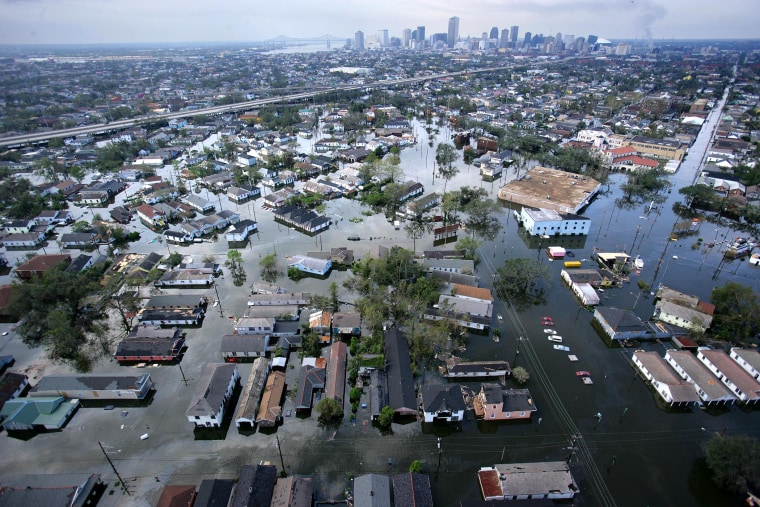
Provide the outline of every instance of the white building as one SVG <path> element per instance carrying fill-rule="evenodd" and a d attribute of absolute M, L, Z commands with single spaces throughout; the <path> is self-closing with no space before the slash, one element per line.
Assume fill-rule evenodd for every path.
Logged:
<path fill-rule="evenodd" d="M 543 208 L 538 209 L 527 207 L 523 207 L 520 214 L 520 221 L 530 235 L 566 236 L 583 235 L 588 235 L 590 230 L 591 221 L 589 218 L 578 215 L 570 214 L 561 214 L 554 210 Z"/>
<path fill-rule="evenodd" d="M 199 387 L 185 414 L 189 422 L 194 423 L 196 427 L 220 427 L 224 417 L 225 411 L 235 389 L 239 382 L 240 377 L 236 364 L 209 363 L 204 368 Z"/>

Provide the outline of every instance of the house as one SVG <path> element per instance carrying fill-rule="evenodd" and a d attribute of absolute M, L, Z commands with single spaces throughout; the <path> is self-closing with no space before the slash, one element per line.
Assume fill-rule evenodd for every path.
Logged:
<path fill-rule="evenodd" d="M 202 214 L 210 213 L 215 210 L 215 206 L 208 201 L 194 194 L 188 194 L 182 198 L 182 202 L 183 202 Z"/>
<path fill-rule="evenodd" d="M 277 479 L 272 496 L 271 507 L 311 507 L 313 502 L 314 495 L 312 481 L 311 477 L 299 477 L 289 476 L 287 477 L 281 477 Z"/>
<path fill-rule="evenodd" d="M 238 481 L 233 494 L 232 499 L 228 507 L 260 507 L 270 506 L 277 477 L 277 471 L 275 465 L 268 465 L 260 464 L 258 465 L 246 465 L 242 467 Z"/>
<path fill-rule="evenodd" d="M 237 366 L 233 364 L 215 363 L 209 363 L 204 366 L 202 375 L 198 384 L 199 388 L 196 392 L 185 414 L 188 421 L 194 423 L 196 428 L 216 428 L 221 426 L 229 403 L 234 391 L 238 385 L 240 377 Z"/>
<path fill-rule="evenodd" d="M 599 326 L 602 331 L 609 339 L 621 341 L 626 340 L 644 340 L 667 339 L 671 337 L 672 333 L 668 327 L 663 323 L 652 321 L 643 321 L 633 311 L 601 306 L 594 309 L 593 319 Z"/>
<path fill-rule="evenodd" d="M 702 301 L 697 297 L 682 293 L 661 285 L 657 292 L 653 318 L 667 323 L 689 329 L 694 329 L 704 331 L 710 327 L 715 309 L 715 305 Z"/>
<path fill-rule="evenodd" d="M 256 418 L 256 424 L 262 427 L 274 427 L 282 421 L 282 408 L 281 403 L 285 390 L 285 373 L 278 371 L 274 371 L 268 375 L 259 405 L 259 409 Z"/>
<path fill-rule="evenodd" d="M 249 297 L 248 306 L 292 306 L 290 305 L 304 306 L 310 304 L 310 295 L 302 292 L 293 292 L 291 293 L 261 294 L 254 294 Z"/>
<path fill-rule="evenodd" d="M 185 348 L 185 338 L 180 330 L 175 327 L 168 329 L 149 327 L 144 325 L 135 327 L 131 333 L 118 344 L 114 357 L 119 363 L 132 362 L 173 362 L 178 361 Z"/>
<path fill-rule="evenodd" d="M 67 254 L 41 254 L 36 256 L 16 267 L 14 271 L 17 277 L 23 280 L 29 280 L 34 276 L 40 276 L 45 272 L 56 267 L 60 264 L 64 264 L 68 265 L 71 261 L 71 257 Z"/>
<path fill-rule="evenodd" d="M 757 349 L 749 348 L 742 348 L 732 347 L 730 351 L 730 356 L 734 361 L 754 378 L 760 381 L 760 353 Z"/>
<path fill-rule="evenodd" d="M 463 361 L 459 358 L 452 356 L 445 363 L 441 368 L 441 374 L 446 378 L 504 378 L 512 373 L 509 363 L 505 361 Z"/>
<path fill-rule="evenodd" d="M 311 332 L 318 335 L 322 343 L 330 343 L 331 339 L 331 327 L 332 313 L 322 310 L 310 313 L 309 318 L 309 323 L 308 325 Z"/>
<path fill-rule="evenodd" d="M 387 380 L 388 404 L 398 416 L 416 418 L 417 410 L 417 405 L 415 393 L 415 388 L 408 343 L 406 338 L 398 328 L 390 325 L 384 332 L 385 353 L 386 361 L 385 373 Z"/>
<path fill-rule="evenodd" d="M 525 206 L 521 209 L 520 216 L 520 221 L 527 233 L 533 236 L 564 236 L 587 235 L 589 234 L 591 223 L 591 219 L 578 215 L 567 213 L 560 213 L 552 209 L 544 208 L 533 208 Z"/>
<path fill-rule="evenodd" d="M 372 507 L 391 507 L 391 497 L 390 480 L 387 476 L 378 474 L 366 474 L 355 477 L 353 483 L 353 495 L 355 506 Z"/>
<path fill-rule="evenodd" d="M 554 500 L 571 499 L 580 491 L 572 474 L 568 463 L 564 461 L 553 462 L 497 464 L 492 467 L 482 467 L 477 473 L 479 483 L 484 500 L 522 500 L 529 499 L 533 500 L 546 499 Z"/>
<path fill-rule="evenodd" d="M 332 267 L 332 262 L 328 259 L 322 259 L 300 255 L 295 255 L 290 258 L 288 262 L 288 268 L 294 267 L 300 271 L 303 272 L 320 276 L 326 276 Z"/>
<path fill-rule="evenodd" d="M 397 506 L 433 507 L 433 495 L 429 476 L 425 474 L 410 472 L 393 475 L 392 484 L 394 503 Z"/>
<path fill-rule="evenodd" d="M 324 389 L 326 373 L 324 368 L 305 365 L 301 369 L 295 403 L 295 407 L 297 411 L 306 411 L 311 410 L 315 390 Z"/>
<path fill-rule="evenodd" d="M 84 206 L 97 207 L 102 206 L 109 200 L 109 195 L 107 191 L 103 190 L 81 190 L 78 195 L 78 201 L 80 205 Z"/>
<path fill-rule="evenodd" d="M 533 413 L 537 411 L 532 397 L 528 389 L 510 389 L 504 390 L 499 384 L 491 383 L 482 383 L 480 392 L 473 398 L 473 407 L 476 417 L 485 421 L 526 420 L 530 420 Z"/>
<path fill-rule="evenodd" d="M 22 486 L 4 485 L 0 491 L 0 505 L 6 507 L 43 505 L 48 506 L 83 507 L 96 505 L 107 488 L 98 473 L 83 477 L 79 474 L 82 482 L 75 482 L 80 479 L 72 479 L 72 473 L 63 474 L 65 483 L 59 484 L 54 484 L 50 479 L 41 486 L 27 484 Z"/>
<path fill-rule="evenodd" d="M 328 217 L 319 215 L 314 211 L 295 204 L 290 205 L 283 205 L 274 210 L 275 220 L 288 226 L 308 234 L 315 234 L 327 229 L 330 225 L 331 221 Z"/>
<path fill-rule="evenodd" d="M 472 260 L 458 259 L 430 259 L 426 258 L 418 261 L 425 267 L 427 271 L 431 273 L 436 272 L 442 272 L 462 274 L 470 274 L 474 273 L 474 263 Z"/>
<path fill-rule="evenodd" d="M 493 310 L 493 301 L 470 297 L 461 296 L 458 294 L 452 295 L 440 294 L 438 302 L 438 307 L 452 312 L 458 314 L 466 314 L 472 317 L 484 317 L 491 318 Z"/>
<path fill-rule="evenodd" d="M 226 192 L 227 198 L 232 202 L 239 204 L 245 203 L 249 200 L 254 199 L 260 196 L 261 192 L 260 188 L 244 184 L 240 186 L 231 185 Z"/>
<path fill-rule="evenodd" d="M 760 383 L 738 363 L 732 359 L 724 350 L 712 350 L 701 346 L 698 350 L 697 357 L 715 376 L 719 378 L 740 401 L 746 404 L 760 402 Z"/>
<path fill-rule="evenodd" d="M 8 431 L 31 431 L 43 429 L 48 430 L 59 430 L 65 425 L 79 406 L 79 399 L 67 399 L 62 396 L 51 396 L 47 397 L 33 397 L 19 398 L 8 400 L 0 410 L 0 427 Z"/>
<path fill-rule="evenodd" d="M 196 495 L 195 485 L 165 485 L 157 502 L 155 507 L 177 507 L 192 506 Z"/>
<path fill-rule="evenodd" d="M 237 320 L 234 329 L 236 334 L 270 334 L 274 331 L 275 319 L 273 318 L 248 318 L 244 317 Z"/>
<path fill-rule="evenodd" d="M 251 235 L 257 231 L 257 222 L 246 219 L 237 223 L 225 232 L 225 237 L 227 241 L 232 243 L 239 242 L 244 242 Z"/>
<path fill-rule="evenodd" d="M 326 377 L 325 392 L 325 397 L 335 400 L 343 407 L 345 395 L 346 380 L 347 348 L 346 343 L 338 341 L 334 343 L 330 346 L 330 353 Z"/>
<path fill-rule="evenodd" d="M 28 249 L 37 250 L 42 246 L 45 240 L 45 231 L 34 231 L 27 233 L 12 233 L 5 236 L 0 239 L 2 245 L 8 249 Z"/>
<path fill-rule="evenodd" d="M 84 232 L 80 233 L 70 233 L 62 234 L 60 240 L 60 244 L 63 248 L 70 249 L 80 249 L 93 248 L 96 244 L 97 233 L 93 232 Z"/>
<path fill-rule="evenodd" d="M 191 505 L 194 507 L 216 507 L 227 506 L 231 499 L 235 484 L 235 480 L 231 479 L 204 479 L 200 484 L 194 503 Z"/>
<path fill-rule="evenodd" d="M 698 404 L 700 399 L 693 385 L 677 376 L 674 371 L 663 358 L 659 356 L 657 352 L 638 350 L 632 355 L 632 360 L 646 380 L 650 382 L 653 388 L 664 401 L 671 405 L 683 405 Z"/>
<path fill-rule="evenodd" d="M 335 312 L 332 317 L 332 334 L 337 336 L 342 335 L 357 336 L 361 335 L 361 313 L 345 311 L 346 312 Z"/>
<path fill-rule="evenodd" d="M 734 403 L 736 398 L 727 387 L 723 385 L 715 375 L 703 364 L 702 364 L 692 352 L 683 350 L 671 350 L 666 351 L 664 359 L 676 372 L 684 380 L 693 384 L 696 391 L 700 398 L 703 405 L 714 405 Z"/>
<path fill-rule="evenodd" d="M 221 339 L 220 349 L 224 361 L 229 362 L 239 362 L 258 358 L 265 357 L 270 342 L 269 335 L 261 334 L 235 334 L 231 335 L 224 335 Z"/>
<path fill-rule="evenodd" d="M 135 375 L 69 374 L 49 375 L 41 377 L 38 382 L 29 393 L 29 397 L 49 397 L 62 396 L 69 399 L 92 400 L 139 400 L 146 399 L 154 388 L 153 383 L 149 374 Z"/>
<path fill-rule="evenodd" d="M 19 219 L 6 222 L 4 225 L 5 232 L 9 234 L 23 234 L 30 233 L 38 224 L 35 219 Z"/>
<path fill-rule="evenodd" d="M 253 428 L 255 424 L 259 401 L 267 379 L 269 367 L 267 360 L 264 357 L 255 359 L 248 379 L 241 393 L 239 407 L 234 417 L 234 421 L 237 428 Z"/>
<path fill-rule="evenodd" d="M 464 420 L 464 413 L 466 406 L 461 386 L 457 384 L 426 384 L 422 386 L 420 393 L 420 403 L 425 423 L 440 422 L 459 422 Z"/>
<path fill-rule="evenodd" d="M 561 279 L 567 283 L 571 290 L 582 304 L 586 306 L 592 306 L 599 305 L 601 300 L 595 288 L 601 286 L 605 279 L 597 269 L 572 269 L 574 270 L 563 269 L 560 274 Z"/>
<path fill-rule="evenodd" d="M 201 270 L 187 269 L 185 270 L 173 270 L 165 272 L 154 284 L 155 287 L 177 288 L 198 287 L 210 287 L 214 281 L 214 275 L 211 273 L 205 273 Z"/>
<path fill-rule="evenodd" d="M 421 195 L 424 193 L 424 187 L 421 183 L 409 180 L 402 184 L 404 191 L 402 195 L 401 200 L 403 202 L 405 201 Z"/>
<path fill-rule="evenodd" d="M 154 229 L 160 229 L 166 227 L 166 215 L 155 207 L 144 203 L 136 208 L 137 217 L 148 227 Z"/>
<path fill-rule="evenodd" d="M 185 245 L 189 244 L 193 242 L 196 236 L 188 231 L 182 230 L 173 230 L 165 230 L 162 234 L 165 240 L 170 243 L 181 245 Z"/>

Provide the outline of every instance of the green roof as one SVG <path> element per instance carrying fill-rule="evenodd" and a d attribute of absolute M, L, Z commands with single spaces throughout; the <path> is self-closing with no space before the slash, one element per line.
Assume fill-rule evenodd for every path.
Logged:
<path fill-rule="evenodd" d="M 3 420 L 2 425 L 6 430 L 23 429 L 31 429 L 36 426 L 53 427 L 59 428 L 63 426 L 80 400 L 68 400 L 60 396 L 52 397 L 18 398 L 7 401 L 0 412 L 0 416 Z"/>

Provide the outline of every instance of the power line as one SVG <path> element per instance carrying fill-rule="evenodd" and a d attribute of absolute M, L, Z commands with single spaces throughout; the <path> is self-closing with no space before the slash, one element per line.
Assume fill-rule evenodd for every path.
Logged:
<path fill-rule="evenodd" d="M 105 450 L 101 442 L 98 440 L 98 444 L 103 454 L 106 458 L 109 464 L 118 478 L 125 492 L 128 496 L 132 496 L 128 488 L 127 484 L 120 475 L 114 464 Z"/>

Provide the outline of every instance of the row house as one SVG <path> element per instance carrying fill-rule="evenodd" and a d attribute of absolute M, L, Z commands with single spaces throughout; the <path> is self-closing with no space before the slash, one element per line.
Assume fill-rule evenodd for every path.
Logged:
<path fill-rule="evenodd" d="M 255 422 L 260 427 L 271 428 L 282 422 L 282 402 L 285 391 L 285 373 L 278 371 L 273 371 L 268 376 L 262 393 L 258 411 Z"/>
<path fill-rule="evenodd" d="M 730 357 L 754 378 L 760 381 L 760 351 L 753 348 L 745 349 L 734 347 L 730 351 Z"/>
<path fill-rule="evenodd" d="M 252 368 L 247 381 L 241 393 L 239 407 L 233 419 L 238 429 L 245 428 L 252 429 L 255 425 L 256 416 L 258 408 L 259 401 L 261 397 L 269 371 L 269 364 L 265 358 L 254 359 Z"/>
<path fill-rule="evenodd" d="M 713 350 L 701 346 L 698 350 L 697 357 L 740 401 L 746 404 L 760 402 L 760 382 L 755 378 L 741 365 L 733 359 L 729 354 L 722 350 Z"/>
<path fill-rule="evenodd" d="M 37 224 L 45 226 L 53 226 L 74 223 L 74 218 L 72 212 L 67 210 L 44 210 L 34 219 Z"/>
<path fill-rule="evenodd" d="M 74 249 L 91 248 L 96 245 L 97 234 L 94 232 L 83 232 L 81 233 L 68 233 L 61 235 L 60 242 L 61 247 L 68 249 Z"/>
<path fill-rule="evenodd" d="M 171 229 L 163 232 L 162 234 L 165 240 L 171 243 L 181 245 L 185 245 L 189 244 L 193 242 L 195 238 L 194 234 L 187 231 L 181 229 L 177 230 L 171 230 Z"/>
<path fill-rule="evenodd" d="M 30 233 L 38 224 L 37 219 L 18 219 L 9 221 L 4 224 L 4 229 L 6 233 L 13 234 L 23 234 Z"/>
<path fill-rule="evenodd" d="M 405 191 L 401 198 L 402 202 L 413 198 L 422 195 L 424 191 L 424 187 L 421 183 L 410 180 L 402 184 L 405 189 Z"/>
<path fill-rule="evenodd" d="M 719 380 L 692 352 L 684 350 L 668 350 L 665 355 L 664 359 L 676 372 L 681 378 L 693 385 L 703 405 L 725 404 L 734 403 L 737 399 L 726 386 L 722 384 Z"/>
<path fill-rule="evenodd" d="M 322 215 L 318 215 L 315 211 L 304 208 L 294 204 L 282 206 L 274 210 L 275 220 L 286 225 L 291 226 L 300 231 L 309 234 L 315 234 L 320 232 L 329 228 L 331 222 L 329 218 Z"/>
<path fill-rule="evenodd" d="M 638 350 L 632 355 L 632 361 L 644 377 L 664 401 L 670 405 L 688 405 L 700 403 L 700 398 L 692 384 L 680 378 L 668 364 L 657 352 Z"/>
<path fill-rule="evenodd" d="M 154 284 L 156 287 L 164 288 L 209 287 L 214 283 L 214 274 L 204 272 L 204 270 L 192 269 L 178 270 L 171 270 L 164 273 Z"/>
<path fill-rule="evenodd" d="M 184 350 L 185 338 L 182 332 L 177 328 L 164 329 L 145 326 L 138 326 L 118 344 L 114 357 L 119 363 L 142 362 L 177 362 Z"/>
<path fill-rule="evenodd" d="M 221 337 L 220 351 L 225 362 L 241 362 L 254 360 L 258 358 L 264 358 L 270 346 L 270 336 L 267 334 L 235 334 L 231 335 L 225 335 Z"/>
<path fill-rule="evenodd" d="M 441 195 L 435 192 L 408 203 L 405 207 L 405 215 L 408 217 L 413 217 L 418 216 L 427 211 L 437 206 L 441 203 Z"/>

